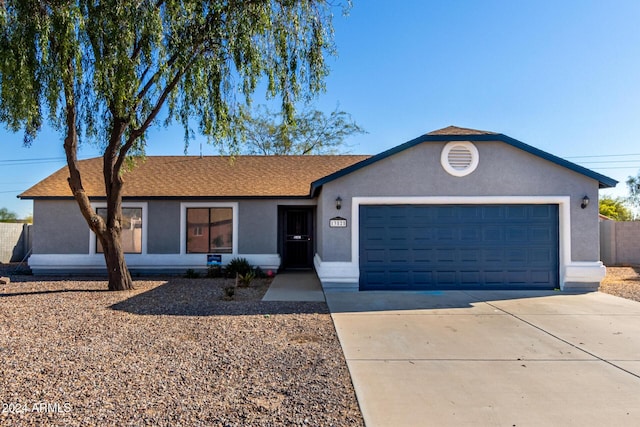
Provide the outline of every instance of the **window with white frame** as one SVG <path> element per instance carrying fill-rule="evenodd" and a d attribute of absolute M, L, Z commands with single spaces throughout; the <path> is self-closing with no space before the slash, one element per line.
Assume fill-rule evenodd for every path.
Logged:
<path fill-rule="evenodd" d="M 232 253 L 233 249 L 233 211 L 232 207 L 186 207 L 186 253 Z"/>
<path fill-rule="evenodd" d="M 121 242 L 124 253 L 142 253 L 143 239 L 143 207 L 122 207 L 122 214 Z M 106 221 L 107 215 L 107 207 L 97 207 L 95 212 Z M 96 253 L 103 253 L 103 249 L 100 241 L 96 238 Z"/>

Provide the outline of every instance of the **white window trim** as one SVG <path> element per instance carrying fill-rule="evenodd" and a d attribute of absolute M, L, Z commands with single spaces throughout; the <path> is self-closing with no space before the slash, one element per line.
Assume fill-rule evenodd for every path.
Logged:
<path fill-rule="evenodd" d="M 467 141 L 453 141 L 446 144 L 443 149 L 441 155 L 441 164 L 445 171 L 451 175 L 457 177 L 462 177 L 470 174 L 475 171 L 479 163 L 479 153 L 475 145 Z M 461 146 L 469 150 L 472 156 L 471 163 L 467 168 L 460 170 L 453 168 L 449 163 L 448 157 L 451 150 L 457 146 Z"/>
<path fill-rule="evenodd" d="M 233 234 L 232 239 L 232 253 L 227 255 L 238 255 L 238 202 L 190 202 L 188 203 L 181 203 L 180 212 L 180 255 L 187 255 L 186 246 L 186 238 L 187 234 L 186 221 L 187 208 L 232 208 L 232 230 Z"/>
<path fill-rule="evenodd" d="M 146 255 L 147 253 L 148 208 L 148 202 L 122 202 L 122 208 L 142 208 L 142 249 L 141 253 L 124 254 L 127 255 Z M 90 255 L 96 255 L 103 256 L 103 253 L 96 252 L 97 240 L 95 233 L 91 231 L 90 233 L 89 252 Z M 108 203 L 102 202 L 95 202 L 90 204 L 94 210 L 94 211 L 99 208 L 106 208 Z"/>

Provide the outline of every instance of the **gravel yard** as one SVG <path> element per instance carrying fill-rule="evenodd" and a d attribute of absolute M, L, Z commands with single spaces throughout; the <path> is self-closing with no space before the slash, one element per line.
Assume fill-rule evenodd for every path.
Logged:
<path fill-rule="evenodd" d="M 362 420 L 344 358 L 326 304 L 259 302 L 269 284 L 256 281 L 247 289 L 239 288 L 235 301 L 223 301 L 223 284 L 212 279 L 194 279 L 138 280 L 134 291 L 108 292 L 106 281 L 67 279 L 47 280 L 29 276 L 13 276 L 10 285 L 0 285 L 0 402 L 2 406 L 0 425 L 25 425 L 78 426 L 93 425 L 144 426 L 278 426 L 301 425 L 324 426 L 363 426 Z"/>
<path fill-rule="evenodd" d="M 225 301 L 223 288 L 230 283 L 221 280 L 172 278 L 136 281 L 136 290 L 116 293 L 106 291 L 106 282 L 93 279 L 46 278 L 16 275 L 0 264 L 0 275 L 11 275 L 12 283 L 0 286 L 0 402 L 2 406 L 0 425 L 67 426 L 103 425 L 136 426 L 278 426 L 301 425 L 324 426 L 364 426 L 346 365 L 326 304 L 261 302 L 261 298 L 268 287 L 268 281 L 255 280 L 249 288 L 238 288 L 233 301 Z M 640 301 L 640 268 L 617 267 L 609 269 L 599 291 Z"/>
<path fill-rule="evenodd" d="M 602 292 L 622 297 L 640 302 L 640 267 L 607 267 L 607 273 L 605 278 L 602 282 L 599 289 Z"/>

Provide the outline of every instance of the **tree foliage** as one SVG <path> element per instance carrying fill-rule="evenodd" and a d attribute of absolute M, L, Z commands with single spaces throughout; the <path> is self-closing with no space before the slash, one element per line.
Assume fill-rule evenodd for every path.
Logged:
<path fill-rule="evenodd" d="M 626 182 L 628 188 L 629 194 L 628 200 L 631 205 L 636 207 L 640 207 L 640 172 L 638 175 L 634 177 L 629 176 Z"/>
<path fill-rule="evenodd" d="M 0 222 L 12 222 L 17 221 L 17 216 L 15 213 L 10 211 L 6 208 L 0 208 Z"/>
<path fill-rule="evenodd" d="M 633 219 L 632 211 L 625 205 L 625 201 L 620 198 L 613 198 L 608 196 L 604 196 L 599 199 L 599 213 L 612 219 L 618 221 L 629 221 Z"/>
<path fill-rule="evenodd" d="M 292 124 L 288 124 L 282 112 L 275 112 L 270 110 L 265 106 L 260 106 L 251 114 L 244 114 L 238 127 L 242 140 L 243 152 L 248 154 L 269 155 L 299 155 L 322 154 L 337 154 L 345 149 L 345 139 L 351 135 L 365 133 L 363 129 L 353 121 L 348 113 L 336 109 L 328 115 L 318 110 L 306 109 L 296 114 Z"/>
<path fill-rule="evenodd" d="M 293 122 L 295 102 L 323 90 L 323 81 L 328 72 L 324 56 L 334 53 L 332 21 L 333 6 L 326 0 L 137 0 L 2 0 L 0 4 L 0 119 L 13 131 L 25 130 L 25 144 L 30 145 L 46 121 L 63 136 L 71 191 L 86 221 L 103 246 L 111 289 L 126 289 L 132 286 L 120 244 L 122 213 L 121 200 L 124 166 L 131 155 L 144 155 L 147 131 L 152 126 L 178 121 L 184 127 L 186 144 L 192 136 L 191 124 L 213 141 L 233 137 L 235 124 L 243 105 L 249 103 L 259 84 L 265 81 L 267 97 L 279 97 L 286 122 Z M 83 188 L 77 157 L 77 149 L 80 139 L 97 142 L 103 149 L 103 171 L 108 215 L 105 220 L 95 213 Z"/>

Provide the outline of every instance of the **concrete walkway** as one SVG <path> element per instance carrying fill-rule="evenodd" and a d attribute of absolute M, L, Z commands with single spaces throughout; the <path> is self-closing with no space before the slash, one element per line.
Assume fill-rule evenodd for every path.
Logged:
<path fill-rule="evenodd" d="M 447 291 L 443 292 L 369 292 L 353 293 L 327 292 L 326 297 L 347 362 L 367 427 L 390 426 L 640 426 L 640 303 L 599 293 L 575 294 L 512 291 L 480 292 Z"/>
<path fill-rule="evenodd" d="M 320 281 L 314 271 L 287 271 L 276 275 L 269 288 L 262 299 L 264 301 L 295 301 L 318 302 L 324 302 L 325 298 Z"/>

